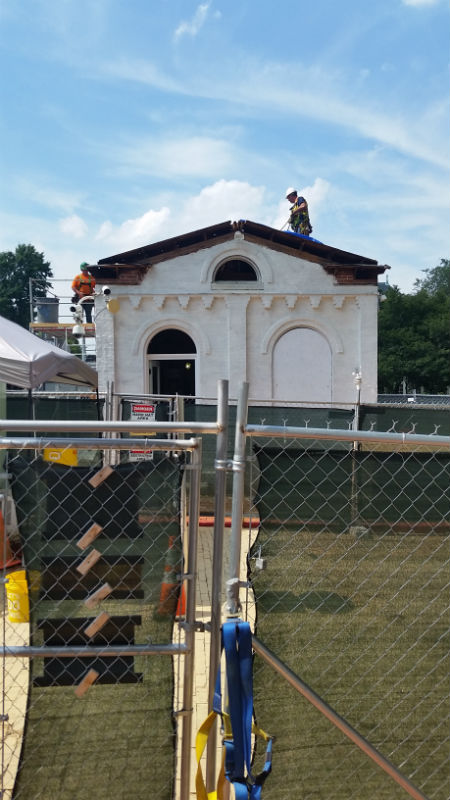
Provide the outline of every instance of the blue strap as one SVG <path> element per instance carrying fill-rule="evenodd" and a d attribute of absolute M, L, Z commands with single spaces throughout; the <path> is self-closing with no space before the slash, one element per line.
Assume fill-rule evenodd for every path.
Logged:
<path fill-rule="evenodd" d="M 236 800 L 261 800 L 262 784 L 271 770 L 272 748 L 272 740 L 267 741 L 266 758 L 262 772 L 254 778 L 251 771 L 251 739 L 253 715 L 253 691 L 251 630 L 249 624 L 240 620 L 232 620 L 222 624 L 222 647 L 225 652 L 229 712 L 232 734 L 232 738 L 225 738 L 225 773 L 228 780 L 233 783 Z M 212 709 L 222 715 L 221 678 L 219 666 Z"/>
<path fill-rule="evenodd" d="M 252 704 L 251 669 L 249 677 L 246 673 L 249 661 L 246 657 L 246 649 L 250 642 L 250 657 L 251 655 L 251 636 L 246 635 L 250 631 L 249 624 L 234 620 L 223 624 L 222 634 L 226 660 L 229 711 L 234 744 L 234 764 L 230 776 L 231 780 L 245 780 L 245 766 L 249 772 L 251 753 L 251 726 Z M 248 725 L 248 702 L 250 698 L 250 725 Z"/>

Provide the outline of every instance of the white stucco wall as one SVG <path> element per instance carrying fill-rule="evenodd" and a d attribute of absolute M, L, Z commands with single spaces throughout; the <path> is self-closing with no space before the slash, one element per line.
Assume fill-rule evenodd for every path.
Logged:
<path fill-rule="evenodd" d="M 103 296 L 96 299 L 97 361 L 101 390 L 105 390 L 108 381 L 113 381 L 116 392 L 149 393 L 147 347 L 153 335 L 168 328 L 176 328 L 188 334 L 196 344 L 196 396 L 215 397 L 218 378 L 229 379 L 231 396 L 237 396 L 240 381 L 249 380 L 251 398 L 266 401 L 271 400 L 274 392 L 274 355 L 288 351 L 280 343 L 280 337 L 294 328 L 309 329 L 327 342 L 330 355 L 330 399 L 334 402 L 353 402 L 355 395 L 352 373 L 355 368 L 361 368 L 363 376 L 361 399 L 365 402 L 375 402 L 377 395 L 377 321 L 378 295 L 376 286 L 336 285 L 333 278 L 320 265 L 246 241 L 239 233 L 234 240 L 161 262 L 151 267 L 140 286 L 112 286 L 112 296 L 120 301 L 119 312 L 112 314 L 106 310 Z M 251 261 L 261 279 L 257 282 L 235 283 L 213 283 L 214 270 L 227 258 L 240 258 Z M 304 356 L 295 363 L 291 344 L 286 371 L 295 374 L 295 386 L 306 386 L 304 395 L 294 399 L 311 401 L 314 395 L 314 358 Z M 309 336 L 309 347 L 320 340 Z M 323 385 L 322 368 L 317 368 L 317 373 Z M 309 374 L 298 375 L 300 367 Z M 280 363 L 275 371 L 279 378 Z"/>

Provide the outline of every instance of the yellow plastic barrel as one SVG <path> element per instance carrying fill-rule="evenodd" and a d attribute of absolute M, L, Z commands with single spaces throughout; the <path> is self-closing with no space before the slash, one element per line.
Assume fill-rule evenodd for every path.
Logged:
<path fill-rule="evenodd" d="M 6 591 L 8 607 L 8 618 L 11 623 L 23 623 L 29 622 L 30 615 L 29 610 L 29 604 L 28 587 L 25 570 L 18 570 L 7 575 Z"/>

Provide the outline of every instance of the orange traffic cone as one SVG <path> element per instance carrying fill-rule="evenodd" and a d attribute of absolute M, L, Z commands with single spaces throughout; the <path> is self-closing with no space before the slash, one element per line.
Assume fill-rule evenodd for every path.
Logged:
<path fill-rule="evenodd" d="M 8 568 L 22 564 L 21 559 L 13 555 L 10 543 L 5 530 L 5 526 L 2 512 L 0 510 L 0 568 Z"/>
<path fill-rule="evenodd" d="M 177 608 L 180 586 L 181 557 L 180 540 L 178 536 L 173 535 L 169 535 L 169 539 L 164 570 L 164 574 L 160 592 L 160 600 L 158 610 L 158 614 L 163 615 L 174 615 Z"/>
<path fill-rule="evenodd" d="M 185 587 L 182 583 L 181 588 L 179 594 L 178 601 L 176 611 L 176 618 L 184 618 L 186 615 L 186 598 Z"/>

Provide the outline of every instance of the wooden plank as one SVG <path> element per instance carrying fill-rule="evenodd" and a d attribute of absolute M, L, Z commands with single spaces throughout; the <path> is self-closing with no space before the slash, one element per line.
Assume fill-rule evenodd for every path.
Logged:
<path fill-rule="evenodd" d="M 103 611 L 84 629 L 84 632 L 87 637 L 91 638 L 107 623 L 110 618 L 110 616 L 107 612 Z"/>
<path fill-rule="evenodd" d="M 77 546 L 82 550 L 86 549 L 95 539 L 99 535 L 103 529 L 102 526 L 98 525 L 97 523 L 93 523 L 77 543 Z"/>
<path fill-rule="evenodd" d="M 107 583 L 104 583 L 101 587 L 88 597 L 83 603 L 89 608 L 93 608 L 100 602 L 108 596 L 113 590 L 111 586 Z"/>
<path fill-rule="evenodd" d="M 100 559 L 101 555 L 100 551 L 93 549 L 80 564 L 76 566 L 76 570 L 82 575 L 86 575 L 93 565 Z"/>
<path fill-rule="evenodd" d="M 92 478 L 87 482 L 94 488 L 95 488 L 108 478 L 114 470 L 111 466 L 105 464 L 105 466 L 92 476 Z"/>
<path fill-rule="evenodd" d="M 96 670 L 92 668 L 77 686 L 74 691 L 76 696 L 80 698 L 86 693 L 92 684 L 96 681 L 99 676 L 99 674 Z"/>

